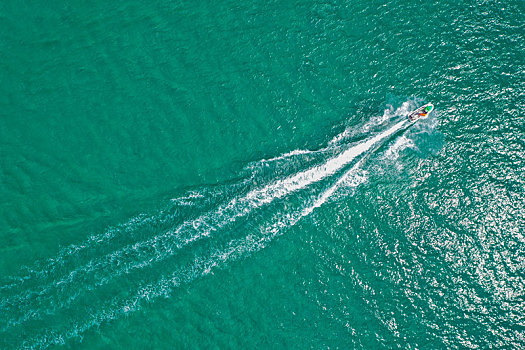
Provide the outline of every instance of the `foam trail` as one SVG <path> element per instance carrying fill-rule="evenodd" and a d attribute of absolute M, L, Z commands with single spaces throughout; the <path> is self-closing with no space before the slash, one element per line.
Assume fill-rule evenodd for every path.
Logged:
<path fill-rule="evenodd" d="M 139 214 L 126 222 L 125 223 L 110 227 L 103 232 L 98 234 L 93 234 L 80 243 L 71 244 L 60 249 L 54 258 L 50 258 L 40 262 L 42 265 L 36 270 L 29 270 L 28 266 L 23 268 L 23 270 L 28 270 L 25 275 L 19 276 L 9 276 L 5 277 L 9 282 L 0 286 L 0 291 L 9 290 L 21 286 L 28 280 L 35 278 L 42 278 L 48 276 L 59 267 L 65 265 L 67 258 L 73 258 L 86 250 L 109 242 L 118 237 L 123 235 L 129 238 L 133 233 L 143 226 L 166 223 L 175 216 L 172 214 L 166 214 L 164 210 L 156 215 Z M 183 206 L 187 206 L 194 205 L 194 201 L 206 197 L 202 194 L 195 191 L 190 191 L 187 195 L 179 198 L 171 199 L 172 205 Z M 0 307 L 4 304 L 0 303 Z"/>
<path fill-rule="evenodd" d="M 175 271 L 165 278 L 160 279 L 157 283 L 145 285 L 137 289 L 135 295 L 123 302 L 113 303 L 111 309 L 101 311 L 92 316 L 90 320 L 80 325 L 76 324 L 72 326 L 70 330 L 63 334 L 58 334 L 51 332 L 24 344 L 24 346 L 44 348 L 57 344 L 64 344 L 67 339 L 79 336 L 91 328 L 100 326 L 104 323 L 121 317 L 131 312 L 140 310 L 144 302 L 150 302 L 160 297 L 169 297 L 175 288 L 211 273 L 212 269 L 219 267 L 226 263 L 235 261 L 241 258 L 259 251 L 265 247 L 278 236 L 283 234 L 283 230 L 289 228 L 321 206 L 332 196 L 334 192 L 351 178 L 361 167 L 365 160 L 361 159 L 329 188 L 322 193 L 314 202 L 293 214 L 286 214 L 279 220 L 261 230 L 261 238 L 250 235 L 242 239 L 232 240 L 225 249 L 215 252 L 209 257 L 205 259 L 198 256 L 190 266 Z M 353 181 L 353 188 L 360 183 Z"/>
<path fill-rule="evenodd" d="M 329 143 L 330 147 L 331 146 L 337 145 L 346 140 L 355 136 L 369 133 L 372 129 L 398 116 L 407 115 L 409 111 L 413 108 L 414 102 L 410 101 L 404 101 L 401 106 L 395 109 L 391 106 L 385 110 L 381 116 L 377 116 L 370 119 L 363 125 L 358 127 L 352 127 L 348 128 L 341 133 L 335 136 Z"/>
<path fill-rule="evenodd" d="M 268 163 L 286 159 L 301 155 L 310 155 L 327 152 L 339 149 L 343 145 L 342 142 L 353 136 L 361 135 L 369 133 L 371 129 L 378 126 L 395 117 L 408 114 L 409 111 L 414 108 L 414 102 L 410 101 L 404 101 L 401 106 L 395 109 L 391 105 L 389 108 L 385 109 L 382 115 L 374 117 L 369 120 L 363 125 L 359 127 L 349 127 L 331 139 L 326 147 L 316 150 L 301 149 L 292 151 L 275 157 L 258 161 L 257 163 Z M 253 168 L 251 164 L 246 168 Z"/>
<path fill-rule="evenodd" d="M 72 244 L 60 250 L 55 258 L 47 260 L 43 268 L 38 271 L 30 271 L 24 276 L 14 277 L 9 275 L 8 279 L 10 279 L 14 282 L 0 286 L 0 291 L 4 290 L 8 290 L 23 284 L 24 282 L 32 277 L 38 277 L 46 274 L 55 269 L 57 265 L 67 257 L 77 254 L 94 244 L 95 244 L 110 240 L 116 236 L 118 232 L 122 231 L 126 232 L 133 229 L 138 224 L 144 223 L 153 219 L 142 214 L 133 218 L 124 224 L 109 228 L 103 233 L 96 235 L 92 235 L 82 242 L 77 244 Z"/>
<path fill-rule="evenodd" d="M 125 267 L 113 272 L 109 280 L 105 279 L 103 283 L 99 283 L 94 287 L 104 285 L 112 278 L 166 259 L 174 255 L 175 251 L 199 239 L 207 236 L 213 231 L 235 221 L 239 217 L 247 215 L 254 209 L 294 192 L 334 174 L 373 146 L 401 129 L 407 121 L 403 120 L 387 130 L 367 140 L 350 148 L 323 164 L 309 169 L 259 189 L 252 190 L 245 197 L 231 200 L 225 207 L 219 207 L 216 211 L 195 220 L 185 222 L 175 230 L 154 237 L 148 240 L 128 246 L 122 249 L 107 255 L 97 262 L 91 261 L 86 265 L 70 273 L 66 278 L 45 287 L 37 293 L 32 292 L 26 293 L 25 298 L 18 298 L 14 300 L 5 300 L 2 304 L 25 300 L 35 294 L 41 296 L 54 288 L 61 290 L 75 279 L 79 279 L 89 273 L 100 270 L 116 261 L 132 257 L 135 262 L 131 265 L 121 264 Z M 25 315 L 16 321 L 11 320 L 4 330 L 38 316 L 38 314 Z M 171 242 L 171 238 L 179 236 L 182 231 L 191 231 L 195 234 L 179 242 Z M 68 305 L 75 298 L 71 298 L 67 301 Z M 217 221 L 212 220 L 218 217 Z"/>
<path fill-rule="evenodd" d="M 251 191 L 246 197 L 239 200 L 235 198 L 225 205 L 194 220 L 184 222 L 177 229 L 169 231 L 162 235 L 156 236 L 149 240 L 133 245 L 129 245 L 118 251 L 106 255 L 102 260 L 109 261 L 114 261 L 130 251 L 137 251 L 154 243 L 162 236 L 168 238 L 179 235 L 183 230 L 200 225 L 207 227 L 193 238 L 188 239 L 185 243 L 190 243 L 201 237 L 207 236 L 214 230 L 234 221 L 238 217 L 246 215 L 249 211 L 284 195 L 291 192 L 286 189 L 278 190 L 279 186 L 285 186 L 287 182 L 280 182 L 272 186 L 267 186 L 263 189 Z M 14 283 L 0 287 L 0 290 L 7 289 L 20 285 L 32 276 L 42 276 L 48 274 L 56 268 L 65 258 L 73 256 L 90 247 L 94 244 L 99 244 L 110 241 L 115 238 L 120 231 L 130 231 L 136 224 L 145 223 L 155 219 L 143 215 L 135 218 L 123 225 L 111 228 L 102 234 L 91 236 L 81 243 L 71 245 L 61 250 L 56 258 L 50 259 L 40 271 L 31 271 L 27 276 L 21 277 Z M 317 180 L 307 180 L 315 172 L 320 173 L 317 179 L 321 179 L 330 174 L 323 175 L 320 167 L 313 167 L 309 171 L 301 173 L 288 179 L 288 182 L 305 180 L 305 184 L 297 184 L 292 191 L 305 187 Z M 71 281 L 73 277 L 78 276 L 77 272 L 86 273 L 94 271 L 96 266 L 102 267 L 92 260 L 88 263 L 56 283 L 62 284 Z M 269 162 L 304 154 L 321 153 L 327 151 L 329 147 L 317 151 L 299 150 L 290 152 L 278 157 L 261 162 Z M 42 295 L 50 285 L 47 285 L 37 291 L 26 292 L 25 300 L 32 295 Z M 218 215 L 226 219 L 215 223 L 206 223 L 213 220 L 213 217 Z M 200 197 L 200 193 L 190 193 L 185 199 L 191 199 Z M 351 155 L 353 147 L 344 153 L 344 157 Z M 1 307 L 11 300 L 3 300 L 0 304 Z M 174 203 L 186 203 L 177 199 L 172 199 Z M 277 196 L 271 199 L 271 191 L 275 192 Z M 242 204 L 248 207 L 241 208 Z M 20 295 L 16 299 L 22 299 Z M 352 161 L 352 157 L 347 161 Z"/>
<path fill-rule="evenodd" d="M 171 201 L 179 205 L 185 205 L 183 206 L 191 205 L 193 200 L 197 198 L 202 198 L 205 196 L 201 194 L 196 192 L 191 191 L 185 196 L 177 198 L 173 198 Z"/>
<path fill-rule="evenodd" d="M 271 158 L 267 159 L 263 159 L 258 162 L 266 163 L 273 162 L 290 158 L 295 156 L 316 153 L 321 152 L 326 149 L 323 149 L 318 151 L 304 150 L 299 149 Z"/>
<path fill-rule="evenodd" d="M 298 174 L 276 182 L 260 190 L 254 190 L 249 193 L 244 200 L 254 203 L 266 203 L 276 198 L 280 198 L 289 193 L 297 190 L 333 174 L 340 170 L 359 155 L 365 152 L 378 142 L 390 136 L 402 128 L 407 123 L 407 119 L 399 122 L 389 129 L 380 134 L 350 148 L 339 155 L 331 159 L 324 164 L 305 171 Z"/>
<path fill-rule="evenodd" d="M 142 214 L 132 219 L 125 224 L 110 228 L 104 233 L 92 235 L 82 242 L 77 244 L 72 244 L 60 250 L 55 258 L 47 260 L 44 266 L 39 271 L 29 271 L 25 276 L 11 276 L 7 278 L 13 282 L 0 286 L 0 291 L 4 290 L 8 290 L 21 285 L 27 280 L 33 277 L 42 277 L 47 275 L 57 267 L 64 263 L 65 258 L 72 257 L 93 246 L 109 242 L 123 233 L 129 233 L 138 224 L 154 221 L 155 217 L 149 217 Z M 402 105 L 394 111 L 389 109 L 385 110 L 382 116 L 370 119 L 359 131 L 347 129 L 329 142 L 329 146 L 318 151 L 302 150 L 293 151 L 277 157 L 266 160 L 260 162 L 270 162 L 305 154 L 322 153 L 327 151 L 333 146 L 338 144 L 343 140 L 354 134 L 358 131 L 362 134 L 368 132 L 372 127 L 380 124 L 392 117 L 407 113 L 412 104 L 410 101 L 405 101 Z M 178 204 L 185 205 L 189 203 L 183 199 L 188 199 L 199 198 L 200 194 L 191 192 L 189 196 L 178 199 L 171 200 Z"/>
<path fill-rule="evenodd" d="M 407 148 L 416 148 L 416 147 L 413 141 L 405 135 L 402 135 L 401 137 L 397 139 L 395 143 L 394 143 L 385 151 L 384 156 L 386 158 L 392 160 L 396 160 L 399 156 L 401 151 Z M 399 168 L 400 166 L 398 163 L 397 167 Z"/>
<path fill-rule="evenodd" d="M 133 297 L 117 304 L 113 303 L 111 310 L 100 311 L 94 314 L 89 321 L 80 325 L 76 324 L 70 330 L 63 334 L 49 333 L 41 337 L 33 339 L 32 346 L 25 342 L 24 346 L 45 348 L 54 344 L 63 343 L 66 339 L 78 336 L 93 327 L 99 326 L 106 321 L 118 318 L 127 313 L 139 309 L 144 301 L 149 301 L 162 296 L 166 297 L 170 295 L 173 289 L 184 283 L 189 283 L 194 279 L 208 274 L 215 267 L 227 262 L 232 261 L 262 249 L 277 236 L 281 234 L 283 229 L 293 226 L 302 218 L 309 215 L 317 208 L 323 205 L 341 185 L 345 184 L 361 168 L 364 158 L 359 161 L 330 187 L 321 194 L 315 201 L 294 214 L 286 214 L 281 219 L 262 230 L 262 236 L 258 238 L 252 234 L 242 239 L 230 241 L 226 249 L 214 253 L 208 259 L 196 258 L 191 266 L 174 272 L 168 278 L 163 278 L 153 285 L 149 284 L 139 288 Z M 353 147 L 336 157 L 328 161 L 322 168 L 325 174 L 329 174 L 335 172 L 351 160 L 367 151 L 374 145 L 402 128 L 406 121 L 401 121 L 386 131 L 359 145 Z M 277 183 L 289 184 L 293 187 L 297 184 L 296 180 L 305 178 L 310 180 L 317 179 L 320 175 L 314 176 L 309 170 L 284 180 Z M 268 192 L 260 190 L 251 192 L 254 197 L 262 193 L 274 193 L 275 185 L 265 187 Z M 353 182 L 356 187 L 359 182 Z"/>

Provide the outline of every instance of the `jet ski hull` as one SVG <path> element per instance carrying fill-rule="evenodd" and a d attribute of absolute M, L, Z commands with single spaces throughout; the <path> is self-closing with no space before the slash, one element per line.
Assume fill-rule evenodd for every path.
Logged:
<path fill-rule="evenodd" d="M 414 122 L 420 119 L 424 119 L 428 117 L 428 115 L 432 112 L 434 108 L 433 104 L 430 103 L 420 107 L 413 111 L 409 113 L 408 118 L 411 122 Z"/>

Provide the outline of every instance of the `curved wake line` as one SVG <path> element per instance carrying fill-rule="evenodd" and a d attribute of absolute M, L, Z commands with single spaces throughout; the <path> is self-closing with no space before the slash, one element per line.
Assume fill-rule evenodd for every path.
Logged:
<path fill-rule="evenodd" d="M 316 166 L 304 171 L 259 189 L 252 190 L 242 198 L 235 198 L 225 205 L 194 220 L 185 222 L 174 231 L 169 231 L 145 241 L 128 246 L 105 256 L 97 262 L 91 261 L 82 267 L 71 272 L 68 277 L 45 287 L 37 293 L 30 291 L 17 301 L 26 300 L 36 294 L 40 296 L 35 301 L 41 304 L 42 300 L 41 296 L 54 288 L 59 289 L 53 293 L 53 298 L 59 298 L 66 285 L 91 272 L 97 271 L 112 265 L 116 261 L 125 266 L 120 269 L 111 271 L 109 278 L 104 279 L 87 289 L 89 291 L 108 283 L 111 279 L 136 269 L 140 269 L 166 259 L 174 255 L 176 251 L 191 243 L 208 236 L 215 230 L 235 221 L 239 217 L 245 216 L 254 209 L 294 192 L 334 174 L 380 141 L 386 139 L 404 126 L 407 120 L 403 120 L 382 133 L 348 149 L 320 166 Z M 39 312 L 24 315 L 16 321 L 12 320 L 3 328 L 4 332 L 11 327 L 32 319 L 39 318 Z M 78 293 L 61 304 L 55 303 L 55 308 L 45 310 L 46 314 L 59 308 L 63 308 L 71 304 L 79 294 Z M 179 238 L 180 233 L 187 229 L 196 233 L 187 238 L 173 242 L 169 240 L 175 237 Z M 130 266 L 121 261 L 130 258 L 135 262 Z M 216 222 L 212 222 L 215 217 L 221 218 Z M 336 183 L 340 184 L 344 177 Z"/>
<path fill-rule="evenodd" d="M 145 302 L 151 302 L 160 297 L 169 297 L 175 288 L 211 273 L 214 268 L 219 268 L 224 264 L 233 262 L 263 249 L 278 236 L 282 235 L 284 230 L 293 226 L 300 220 L 308 215 L 328 201 L 328 200 L 340 186 L 349 180 L 362 167 L 363 159 L 361 159 L 328 189 L 323 192 L 310 204 L 292 214 L 286 214 L 274 223 L 261 229 L 261 236 L 250 235 L 244 238 L 230 241 L 225 249 L 214 252 L 208 259 L 197 257 L 190 266 L 176 270 L 167 277 L 160 279 L 154 284 L 147 284 L 138 288 L 134 296 L 122 302 L 113 303 L 109 310 L 100 311 L 93 315 L 90 320 L 80 325 L 75 323 L 67 332 L 60 334 L 51 332 L 35 338 L 30 341 L 24 342 L 23 346 L 33 348 L 45 348 L 57 344 L 64 344 L 67 339 L 79 336 L 91 328 L 100 326 L 104 323 L 117 319 L 131 312 L 140 310 Z M 361 182 L 354 182 L 354 188 Z"/>
<path fill-rule="evenodd" d="M 346 140 L 355 136 L 365 134 L 369 132 L 374 128 L 386 122 L 391 120 L 396 117 L 401 116 L 407 115 L 410 110 L 414 107 L 413 102 L 409 101 L 404 101 L 401 106 L 395 109 L 391 106 L 387 109 L 384 110 L 383 115 L 374 117 L 370 119 L 363 125 L 358 128 L 348 128 L 341 133 L 337 135 L 327 144 L 331 146 L 337 145 Z"/>
<path fill-rule="evenodd" d="M 105 233 L 92 235 L 82 242 L 77 244 L 72 244 L 60 250 L 55 258 L 46 260 L 45 266 L 36 271 L 29 271 L 25 276 L 7 276 L 12 282 L 0 286 L 0 291 L 7 290 L 20 286 L 26 281 L 34 277 L 43 277 L 47 275 L 57 267 L 62 265 L 65 259 L 72 257 L 87 249 L 95 245 L 109 242 L 123 233 L 129 232 L 135 229 L 137 224 L 145 224 L 151 221 L 155 221 L 157 217 L 149 217 L 142 213 L 124 224 L 109 228 Z M 316 151 L 304 150 L 295 150 L 274 158 L 259 161 L 265 163 L 281 160 L 300 155 L 327 152 L 341 141 L 352 135 L 357 134 L 347 129 L 332 139 L 325 148 Z M 386 109 L 381 117 L 374 118 L 369 121 L 362 127 L 358 131 L 362 133 L 368 132 L 372 127 L 380 124 L 392 117 L 407 113 L 411 104 L 407 101 L 395 110 Z M 200 194 L 191 193 L 188 196 L 174 199 L 171 201 L 181 205 L 186 205 L 186 199 L 201 198 Z"/>
<path fill-rule="evenodd" d="M 75 255 L 94 244 L 95 244 L 110 240 L 116 236 L 117 232 L 123 231 L 134 230 L 137 224 L 141 224 L 150 220 L 155 220 L 141 213 L 124 224 L 109 228 L 108 230 L 101 234 L 88 236 L 88 238 L 81 243 L 77 244 L 72 244 L 60 250 L 55 258 L 46 260 L 45 266 L 38 271 L 30 271 L 27 275 L 18 277 L 12 276 L 6 277 L 9 279 L 14 280 L 14 282 L 0 286 L 0 291 L 5 290 L 9 290 L 21 285 L 33 276 L 38 277 L 47 274 L 57 266 L 66 258 Z"/>
<path fill-rule="evenodd" d="M 198 257 L 191 266 L 173 272 L 169 277 L 160 279 L 156 284 L 148 284 L 138 288 L 134 296 L 123 302 L 112 303 L 110 309 L 97 312 L 86 322 L 82 324 L 75 324 L 66 332 L 60 335 L 52 331 L 29 342 L 24 342 L 24 346 L 45 348 L 51 345 L 63 343 L 68 339 L 80 335 L 89 329 L 111 320 L 116 319 L 132 311 L 139 310 L 144 302 L 148 302 L 160 297 L 166 297 L 170 296 L 174 288 L 210 273 L 212 269 L 263 249 L 270 242 L 283 233 L 283 230 L 294 225 L 302 218 L 309 215 L 317 208 L 323 205 L 341 185 L 347 182 L 361 167 L 364 160 L 362 159 L 338 179 L 335 184 L 326 190 L 314 201 L 300 210 L 292 214 L 286 214 L 279 220 L 261 230 L 262 234 L 258 239 L 253 234 L 242 239 L 230 241 L 226 249 L 213 253 L 209 258 L 205 259 Z M 336 171 L 356 157 L 370 149 L 375 144 L 391 135 L 402 128 L 406 121 L 397 124 L 392 128 L 360 145 L 351 148 L 340 155 L 328 161 L 323 167 L 327 175 Z M 309 170 L 281 181 L 271 186 L 266 186 L 267 191 L 257 190 L 250 192 L 252 196 L 244 198 L 257 198 L 265 193 L 275 193 L 279 183 L 290 185 L 296 189 L 298 179 L 308 179 L 312 181 L 318 178 Z M 345 158 L 348 162 L 342 162 Z M 277 192 L 278 196 L 283 192 Z"/>
<path fill-rule="evenodd" d="M 94 234 L 90 236 L 82 242 L 70 245 L 60 249 L 55 257 L 46 259 L 41 263 L 45 264 L 37 270 L 29 270 L 24 276 L 7 276 L 6 279 L 12 281 L 7 284 L 0 285 L 0 291 L 7 291 L 22 285 L 28 280 L 35 278 L 44 278 L 49 275 L 59 267 L 64 265 L 68 259 L 73 258 L 85 250 L 99 246 L 105 243 L 108 243 L 119 236 L 126 235 L 128 238 L 142 226 L 164 224 L 173 218 L 175 214 L 169 214 L 165 215 L 165 211 L 163 210 L 156 215 L 139 214 L 123 224 L 110 227 L 101 234 Z M 187 195 L 179 198 L 172 199 L 171 201 L 174 205 L 183 206 L 194 205 L 192 201 L 206 197 L 202 194 L 191 190 Z M 0 309 L 5 303 L 3 300 L 0 304 Z M 27 266 L 21 270 L 28 270 Z M 250 180 L 246 179 L 243 183 Z"/>

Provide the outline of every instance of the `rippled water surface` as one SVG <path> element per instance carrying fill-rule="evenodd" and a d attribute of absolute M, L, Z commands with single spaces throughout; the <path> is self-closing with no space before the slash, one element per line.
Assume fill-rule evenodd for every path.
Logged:
<path fill-rule="evenodd" d="M 524 1 L 442 1 L 422 4 L 415 1 L 161 1 L 93 2 L 82 4 L 4 1 L 0 5 L 0 348 L 159 349 L 188 348 L 438 349 L 453 348 L 525 348 L 525 126 L 523 110 L 525 76 Z M 437 108 L 427 119 L 411 124 L 406 119 L 408 112 L 429 101 Z"/>

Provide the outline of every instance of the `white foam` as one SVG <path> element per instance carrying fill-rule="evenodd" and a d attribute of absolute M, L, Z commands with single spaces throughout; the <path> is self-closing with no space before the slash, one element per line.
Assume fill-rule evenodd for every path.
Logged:
<path fill-rule="evenodd" d="M 272 162 L 289 158 L 294 156 L 307 154 L 311 154 L 317 152 L 315 151 L 298 149 L 281 155 L 273 158 L 265 159 L 263 159 L 259 162 Z"/>
<path fill-rule="evenodd" d="M 177 270 L 167 277 L 161 279 L 154 284 L 150 283 L 138 288 L 134 296 L 122 302 L 113 303 L 112 308 L 95 313 L 88 321 L 80 325 L 75 323 L 66 333 L 47 332 L 43 335 L 25 343 L 24 346 L 45 348 L 55 344 L 63 344 L 67 339 L 80 336 L 89 329 L 99 326 L 105 322 L 116 319 L 130 312 L 140 310 L 144 301 L 151 301 L 157 298 L 170 296 L 174 288 L 210 273 L 213 269 L 222 265 L 227 262 L 231 262 L 262 249 L 286 229 L 294 225 L 302 218 L 308 215 L 328 201 L 335 191 L 343 185 L 356 186 L 363 181 L 354 179 L 360 177 L 358 172 L 362 165 L 364 159 L 361 159 L 330 187 L 319 195 L 316 200 L 297 212 L 284 214 L 280 219 L 262 230 L 262 235 L 258 237 L 250 235 L 242 239 L 230 241 L 226 248 L 215 252 L 207 258 L 197 257 L 191 265 L 185 268 Z M 301 173 L 262 189 L 250 192 L 246 200 L 256 199 L 256 203 L 267 200 L 269 195 L 275 198 L 284 194 L 283 186 L 291 186 L 291 191 L 333 173 L 378 142 L 393 134 L 405 124 L 404 120 L 386 131 L 359 145 L 353 147 L 336 157 L 328 161 L 324 166 L 315 168 Z"/>
<path fill-rule="evenodd" d="M 356 145 L 343 152 L 339 155 L 329 160 L 324 164 L 310 169 L 276 182 L 261 189 L 251 191 L 243 200 L 251 205 L 259 205 L 284 196 L 289 193 L 305 187 L 335 173 L 349 163 L 358 156 L 365 152 L 378 142 L 388 137 L 403 127 L 407 121 L 403 120 L 387 130 L 378 135 Z"/>
<path fill-rule="evenodd" d="M 65 279 L 55 282 L 55 286 L 65 283 L 69 283 L 80 276 L 79 272 L 86 274 L 109 265 L 113 262 L 129 257 L 143 259 L 131 265 L 121 264 L 125 267 L 112 273 L 111 278 L 130 271 L 130 269 L 139 269 L 172 256 L 175 250 L 206 236 L 215 230 L 249 213 L 254 209 L 306 187 L 336 173 L 356 158 L 366 152 L 374 145 L 390 136 L 403 127 L 407 121 L 403 120 L 387 130 L 346 150 L 322 164 L 306 170 L 258 189 L 250 191 L 246 196 L 233 199 L 225 205 L 194 220 L 186 221 L 176 229 L 135 244 L 131 245 L 107 255 L 98 261 L 92 260 L 80 269 L 72 271 Z M 367 178 L 362 175 L 356 177 L 356 170 L 360 168 L 362 162 L 358 162 L 332 186 L 318 197 L 311 205 L 306 207 L 298 215 L 287 214 L 270 228 L 262 238 L 256 239 L 251 235 L 231 246 L 228 250 L 212 255 L 207 263 L 198 263 L 207 267 L 202 270 L 204 274 L 219 263 L 229 260 L 233 256 L 237 256 L 243 252 L 257 250 L 265 246 L 267 242 L 277 235 L 280 229 L 293 225 L 301 218 L 308 215 L 315 209 L 324 204 L 341 185 L 356 186 Z M 174 243 L 169 240 L 188 230 L 194 233 L 190 236 Z M 101 323 L 96 322 L 79 328 L 86 329 Z M 163 281 L 161 285 L 169 284 L 175 281 L 174 277 L 167 282 Z M 128 304 L 125 308 L 126 312 L 133 310 Z M 155 293 L 143 293 L 139 295 L 158 295 Z M 299 150 L 296 154 L 303 154 L 308 151 Z"/>
<path fill-rule="evenodd" d="M 382 115 L 370 118 L 366 123 L 360 126 L 356 127 L 350 127 L 345 130 L 341 133 L 334 137 L 329 143 L 329 145 L 337 145 L 350 138 L 360 135 L 366 134 L 374 128 L 379 126 L 395 117 L 407 115 L 409 111 L 414 107 L 412 101 L 405 101 L 401 106 L 395 109 L 391 106 L 385 109 Z"/>
<path fill-rule="evenodd" d="M 8 290 L 21 285 L 27 280 L 36 277 L 42 277 L 47 275 L 57 267 L 64 263 L 65 259 L 72 257 L 85 250 L 95 245 L 106 243 L 123 234 L 129 235 L 138 225 L 150 222 L 157 220 L 157 218 L 148 216 L 141 214 L 130 220 L 126 223 L 118 226 L 109 228 L 106 232 L 92 235 L 82 242 L 78 244 L 72 244 L 60 250 L 56 257 L 47 260 L 39 270 L 31 270 L 24 276 L 12 276 L 8 278 L 13 282 L 0 286 L 0 290 Z M 373 127 L 379 125 L 395 116 L 407 113 L 413 103 L 406 101 L 397 109 L 390 108 L 385 110 L 383 115 L 369 120 L 364 126 L 357 130 L 348 129 L 335 137 L 329 142 L 329 146 L 318 151 L 302 150 L 295 150 L 274 158 L 260 161 L 260 163 L 275 161 L 301 155 L 324 152 L 332 148 L 331 146 L 338 143 L 346 138 L 356 132 L 363 133 L 367 132 Z M 171 200 L 180 205 L 191 205 L 193 200 L 204 197 L 199 192 L 190 192 L 187 196 Z M 301 188 L 316 181 L 311 172 L 301 179 L 305 181 L 306 185 L 297 184 L 295 188 Z M 257 201 L 260 196 L 264 196 L 264 191 L 272 191 L 271 187 L 258 193 L 251 193 L 256 196 L 252 200 Z M 223 210 L 228 210 L 234 203 L 235 199 L 224 208 L 219 208 L 219 213 Z M 291 191 L 276 191 L 278 198 Z M 266 198 L 262 198 L 260 203 L 267 203 L 270 197 L 266 196 Z M 312 176 L 314 180 L 308 181 L 307 176 Z M 202 236 L 208 235 L 211 231 L 205 231 Z M 346 157 L 351 156 L 351 153 L 345 153 Z M 325 176 L 318 176 L 317 179 L 321 179 Z M 277 190 L 276 186 L 273 186 L 273 190 Z M 327 168 L 329 175 L 331 171 Z M 301 181 L 300 177 L 295 179 Z M 256 203 L 254 207 L 259 207 Z M 171 236 L 169 231 L 167 236 Z M 322 172 L 323 168 L 318 170 Z M 330 165 L 338 165 L 334 163 Z M 182 226 L 186 226 L 185 222 Z"/>
<path fill-rule="evenodd" d="M 204 195 L 200 193 L 191 191 L 188 194 L 188 195 L 177 198 L 174 198 L 170 200 L 175 204 L 187 206 L 192 205 L 194 200 L 204 198 Z"/>
<path fill-rule="evenodd" d="M 385 151 L 384 156 L 389 159 L 394 160 L 398 159 L 399 155 L 400 152 L 408 148 L 415 148 L 415 146 L 414 142 L 405 135 L 402 135 Z"/>
<path fill-rule="evenodd" d="M 111 276 L 96 283 L 91 289 L 105 284 L 110 280 L 125 273 L 148 266 L 174 255 L 177 250 L 197 240 L 208 236 L 214 231 L 248 214 L 254 209 L 270 203 L 291 193 L 297 191 L 334 174 L 376 144 L 402 128 L 405 124 L 406 120 L 399 122 L 389 129 L 350 148 L 322 164 L 275 182 L 262 188 L 250 191 L 245 197 L 235 198 L 226 205 L 219 208 L 194 220 L 187 220 L 174 231 L 170 231 L 141 242 L 130 245 L 107 255 L 97 261 L 93 260 L 82 267 L 73 271 L 63 279 L 42 290 L 36 294 L 44 295 L 47 291 L 64 287 L 91 272 L 104 270 L 108 266 L 126 259 L 135 261 L 131 264 L 116 264 L 122 267 L 111 271 Z M 348 179 L 346 175 L 337 181 L 336 186 L 326 192 L 309 211 L 320 205 L 330 197 L 335 189 Z M 194 234 L 175 242 L 170 241 L 188 230 Z M 27 321 L 28 317 L 32 319 L 37 314 L 32 317 L 27 315 L 21 317 L 17 322 L 13 322 L 7 327 Z M 76 298 L 76 294 L 64 303 L 60 303 L 61 308 L 69 304 Z M 59 297 L 61 293 L 52 293 L 53 297 Z M 36 293 L 27 293 L 26 298 L 30 297 Z M 59 303 L 54 303 L 57 308 Z M 309 215 L 308 211 L 303 215 Z"/>

